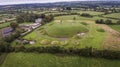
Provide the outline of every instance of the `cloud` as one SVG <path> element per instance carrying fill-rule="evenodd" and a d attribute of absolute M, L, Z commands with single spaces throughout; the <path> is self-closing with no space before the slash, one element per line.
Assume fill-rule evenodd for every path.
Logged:
<path fill-rule="evenodd" d="M 0 0 L 0 5 L 11 4 L 15 4 L 28 3 L 43 3 L 50 2 L 54 2 L 67 1 L 82 1 L 80 0 Z"/>

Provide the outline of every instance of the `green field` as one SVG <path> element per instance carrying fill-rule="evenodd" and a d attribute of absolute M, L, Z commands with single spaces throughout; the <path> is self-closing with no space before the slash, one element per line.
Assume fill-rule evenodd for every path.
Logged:
<path fill-rule="evenodd" d="M 119 32 L 120 32 L 120 25 L 109 25 L 111 28 Z"/>
<path fill-rule="evenodd" d="M 113 14 L 104 15 L 104 17 L 108 17 L 120 19 L 120 13 L 111 13 Z"/>
<path fill-rule="evenodd" d="M 79 22 L 71 21 L 72 22 L 66 21 L 62 22 L 52 22 L 55 23 L 46 27 L 44 28 L 46 29 L 44 29 L 49 36 L 58 37 L 70 37 L 78 33 L 79 32 L 88 32 L 88 29 L 83 25 Z"/>
<path fill-rule="evenodd" d="M 7 27 L 10 25 L 10 22 L 4 22 L 6 23 L 1 23 L 0 25 L 0 29 Z"/>
<path fill-rule="evenodd" d="M 80 16 L 74 15 L 69 15 L 71 16 L 67 15 L 69 16 L 63 16 L 55 17 L 55 20 L 73 20 L 74 16 L 76 19 L 76 20 L 83 21 L 94 21 L 98 19 L 100 19 L 107 20 L 108 18 L 99 17 L 97 16 L 90 18 L 88 18 Z M 112 19 L 111 19 L 113 23 L 115 23 L 119 20 Z"/>
<path fill-rule="evenodd" d="M 76 11 L 81 14 L 83 13 L 87 13 L 94 16 L 95 15 L 99 15 L 104 14 L 104 12 L 100 12 L 94 11 L 78 11 L 80 12 Z"/>
<path fill-rule="evenodd" d="M 89 58 L 74 56 L 61 55 L 45 54 L 29 53 L 10 53 L 6 58 L 6 59 L 2 65 L 0 66 L 3 67 L 119 67 L 120 65 L 120 61 L 118 60 L 108 60 L 102 59 L 96 58 L 98 59 L 93 58 Z"/>

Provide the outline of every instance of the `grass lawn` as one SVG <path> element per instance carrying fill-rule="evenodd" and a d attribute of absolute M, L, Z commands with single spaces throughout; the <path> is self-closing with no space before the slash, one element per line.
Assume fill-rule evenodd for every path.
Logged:
<path fill-rule="evenodd" d="M 55 23 L 46 27 L 45 28 L 46 33 L 50 36 L 57 37 L 70 37 L 78 33 L 79 32 L 88 32 L 88 29 L 83 25 L 79 22 L 71 21 L 73 22 L 66 21 L 62 21 L 64 22 L 53 22 L 51 23 Z"/>
<path fill-rule="evenodd" d="M 119 32 L 120 32 L 120 25 L 109 25 L 110 27 Z"/>
<path fill-rule="evenodd" d="M 93 58 L 89 58 L 74 56 L 58 55 L 48 54 L 44 53 L 46 54 L 29 53 L 10 53 L 6 58 L 6 59 L 2 65 L 0 66 L 3 67 L 119 67 L 120 65 L 120 61 L 116 60 L 110 60 L 95 58 L 97 59 Z"/>
<path fill-rule="evenodd" d="M 6 27 L 10 25 L 10 22 L 5 22 L 1 24 L 0 25 L 0 29 Z"/>

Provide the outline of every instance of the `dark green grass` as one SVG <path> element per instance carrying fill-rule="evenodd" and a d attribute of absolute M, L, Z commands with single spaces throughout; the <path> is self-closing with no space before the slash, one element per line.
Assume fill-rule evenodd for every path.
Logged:
<path fill-rule="evenodd" d="M 111 28 L 119 32 L 120 32 L 120 25 L 109 25 Z"/>
<path fill-rule="evenodd" d="M 120 61 L 116 60 L 109 60 L 101 59 L 89 58 L 74 56 L 69 56 L 57 55 L 47 54 L 43 54 L 27 53 L 10 53 L 7 57 L 5 61 L 4 62 L 1 67 L 119 67 L 120 65 Z"/>

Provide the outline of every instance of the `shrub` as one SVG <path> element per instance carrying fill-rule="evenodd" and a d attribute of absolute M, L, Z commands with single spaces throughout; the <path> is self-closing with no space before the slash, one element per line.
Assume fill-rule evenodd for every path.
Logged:
<path fill-rule="evenodd" d="M 96 30 L 99 32 L 105 32 L 105 30 L 100 28 Z"/>
<path fill-rule="evenodd" d="M 108 19 L 108 20 L 105 21 L 105 24 L 112 24 L 112 21 Z"/>
<path fill-rule="evenodd" d="M 45 39 L 41 41 L 40 44 L 45 45 L 51 44 L 50 43 L 50 41 L 46 39 Z"/>
<path fill-rule="evenodd" d="M 99 19 L 101 20 L 96 20 L 95 22 L 100 24 L 104 24 L 105 23 L 103 19 Z"/>
<path fill-rule="evenodd" d="M 93 16 L 87 13 L 82 13 L 81 16 L 86 17 L 91 17 L 89 18 L 93 17 Z"/>
<path fill-rule="evenodd" d="M 51 44 L 54 45 L 58 45 L 59 43 L 59 41 L 52 41 Z"/>
<path fill-rule="evenodd" d="M 118 23 L 116 24 L 119 24 L 120 26 L 120 20 L 116 22 Z"/>

